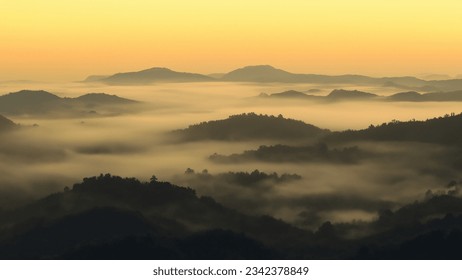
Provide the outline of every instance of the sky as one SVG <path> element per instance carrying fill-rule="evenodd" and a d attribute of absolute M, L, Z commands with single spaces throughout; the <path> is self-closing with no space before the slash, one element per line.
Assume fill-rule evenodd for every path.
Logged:
<path fill-rule="evenodd" d="M 228 1 L 206 0 L 137 0 L 123 1 L 101 0 L 14 0 L 0 0 L 0 81 L 15 80 L 71 81 L 83 79 L 90 74 L 107 74 L 139 70 L 154 67 L 166 67 L 179 71 L 206 73 L 222 73 L 248 65 L 268 64 L 296 73 L 344 74 L 352 73 L 380 76 L 416 75 L 426 73 L 457 75 L 462 74 L 462 0 L 379 0 L 373 1 L 351 0 L 240 0 Z"/>

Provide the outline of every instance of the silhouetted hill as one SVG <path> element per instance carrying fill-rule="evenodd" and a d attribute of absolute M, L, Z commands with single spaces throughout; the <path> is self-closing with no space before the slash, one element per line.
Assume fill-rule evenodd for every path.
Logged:
<path fill-rule="evenodd" d="M 445 102 L 458 101 L 456 102 L 462 101 L 462 91 L 438 92 L 434 92 L 422 94 L 412 91 L 410 92 L 404 92 L 395 94 L 388 97 L 387 96 L 387 100 L 394 101 L 401 101 L 424 102 Z"/>
<path fill-rule="evenodd" d="M 222 79 L 228 81 L 261 82 L 272 82 L 295 83 L 372 83 L 375 79 L 366 76 L 356 75 L 345 75 L 333 76 L 313 74 L 296 74 L 275 68 L 269 65 L 258 65 L 256 66 L 247 66 L 230 72 L 224 75 Z"/>
<path fill-rule="evenodd" d="M 222 80 L 231 81 L 261 82 L 295 82 L 299 81 L 300 77 L 295 74 L 290 73 L 280 69 L 277 69 L 269 65 L 259 65 L 255 66 L 248 66 L 234 70 L 226 74 L 222 78 Z"/>
<path fill-rule="evenodd" d="M 249 150 L 239 154 L 232 154 L 227 156 L 216 154 L 211 155 L 209 159 L 218 163 L 234 163 L 258 161 L 267 162 L 275 162 L 279 163 L 284 162 L 319 162 L 342 163 L 356 163 L 367 155 L 356 147 L 351 147 L 340 149 L 330 149 L 323 143 L 312 146 L 289 146 L 285 145 L 261 146 L 256 150 Z"/>
<path fill-rule="evenodd" d="M 356 258 L 365 259 L 457 259 L 461 258 L 461 254 L 460 249 L 462 245 L 462 198 L 448 195 L 441 196 L 436 196 L 425 201 L 412 203 L 401 208 L 395 211 L 386 210 L 381 212 L 378 220 L 371 223 L 367 226 L 376 233 L 368 237 L 355 241 L 359 248 Z"/>
<path fill-rule="evenodd" d="M 78 97 L 74 99 L 70 99 L 69 101 L 77 101 L 82 102 L 88 104 L 99 104 L 103 105 L 116 104 L 130 104 L 137 103 L 136 101 L 120 97 L 115 95 L 111 95 L 103 93 L 90 93 Z"/>
<path fill-rule="evenodd" d="M 226 184 L 236 188 L 250 188 L 267 189 L 271 188 L 275 185 L 296 181 L 301 179 L 301 176 L 296 174 L 286 174 L 286 173 L 279 175 L 276 173 L 271 173 L 269 174 L 255 170 L 251 172 L 230 172 L 214 174 L 210 174 L 207 170 L 195 173 L 193 169 L 187 169 L 185 173 L 182 177 L 183 184 L 189 186 L 212 185 L 217 187 L 224 188 Z"/>
<path fill-rule="evenodd" d="M 366 141 L 370 140 L 377 141 L 409 141 L 431 143 L 447 145 L 455 145 L 460 146 L 462 142 L 462 130 L 459 129 L 462 125 L 462 114 L 457 115 L 453 114 L 441 117 L 419 121 L 414 120 L 405 122 L 394 121 L 376 126 L 370 126 L 369 128 L 361 130 L 351 130 L 340 132 L 335 132 L 325 137 L 329 141 L 339 142 L 352 141 Z"/>
<path fill-rule="evenodd" d="M 269 246 L 280 249 L 288 246 L 285 241 L 286 236 L 301 242 L 310 236 L 309 232 L 302 231 L 287 224 L 269 217 L 255 217 L 244 215 L 224 207 L 208 197 L 197 197 L 192 189 L 179 187 L 166 182 L 159 182 L 155 179 L 148 183 L 143 183 L 133 178 L 122 178 L 107 174 L 85 179 L 81 183 L 75 184 L 71 190 L 51 195 L 27 206 L 14 210 L 0 212 L 0 227 L 9 229 L 0 232 L 0 258 L 57 258 L 75 248 L 94 245 L 98 247 L 113 246 L 120 240 L 133 236 L 148 235 L 159 241 L 163 238 L 172 239 L 194 238 L 193 233 L 217 229 L 234 232 L 238 235 L 225 233 L 217 235 L 218 240 L 235 239 L 256 244 L 260 242 L 267 245 L 251 245 L 263 248 Z M 246 258 L 245 252 L 236 256 Z M 243 233 L 248 237 L 238 237 Z M 252 252 L 247 252 L 248 257 Z"/>
<path fill-rule="evenodd" d="M 298 259 L 460 259 L 462 255 L 462 198 L 449 194 L 430 196 L 421 202 L 414 202 L 394 210 L 384 209 L 378 213 L 378 219 L 370 222 L 338 223 L 325 222 L 314 233 L 298 229 L 283 222 L 267 216 L 257 217 L 242 214 L 221 205 L 208 197 L 198 197 L 193 190 L 158 181 L 154 178 L 147 184 L 132 178 L 123 178 L 107 174 L 88 178 L 61 193 L 57 193 L 15 210 L 0 211 L 0 259 L 279 259 L 283 258 Z M 351 239 L 352 231 L 357 237 Z"/>
<path fill-rule="evenodd" d="M 33 106 L 40 105 L 46 103 L 50 103 L 56 101 L 60 99 L 60 97 L 46 91 L 40 90 L 20 90 L 22 91 L 15 92 L 0 96 L 0 110 L 4 111 L 5 110 L 10 107 L 24 106 L 26 105 Z"/>
<path fill-rule="evenodd" d="M 425 101 L 462 101 L 462 90 L 457 90 L 459 91 L 443 92 L 435 92 L 424 94 L 422 95 Z"/>
<path fill-rule="evenodd" d="M 176 72 L 171 70 L 167 68 L 162 68 L 157 67 L 135 72 L 118 73 L 108 77 L 98 80 L 98 81 L 110 84 L 148 84 L 156 82 L 197 82 L 214 81 L 215 79 L 211 77 L 199 74 L 182 72 Z"/>
<path fill-rule="evenodd" d="M 14 122 L 7 118 L 1 115 L 0 116 L 0 132 L 2 132 L 10 130 L 16 127 L 17 126 Z"/>
<path fill-rule="evenodd" d="M 330 94 L 325 97 L 332 100 L 338 100 L 345 99 L 349 100 L 366 99 L 370 99 L 378 97 L 377 95 L 370 93 L 360 91 L 356 90 L 352 90 L 334 89 Z"/>
<path fill-rule="evenodd" d="M 392 101 L 412 101 L 416 102 L 418 101 L 422 101 L 422 94 L 419 93 L 414 91 L 411 91 L 407 92 L 402 92 L 394 94 L 388 97 L 387 96 L 387 100 Z"/>
<path fill-rule="evenodd" d="M 94 110 L 102 109 L 104 114 L 114 114 L 124 112 L 131 109 L 129 106 L 137 104 L 138 102 L 112 95 L 101 93 L 91 93 L 75 98 L 62 98 L 49 92 L 43 91 L 22 90 L 22 91 L 7 94 L 0 97 L 0 112 L 8 114 L 22 114 L 29 115 L 52 114 L 59 116 L 86 115 L 94 113 L 101 113 Z"/>
<path fill-rule="evenodd" d="M 176 130 L 170 134 L 182 141 L 218 140 L 227 141 L 233 141 L 266 139 L 293 140 L 319 137 L 329 132 L 304 122 L 291 119 L 287 119 L 280 115 L 278 117 L 265 115 L 258 115 L 254 113 L 235 115 L 223 120 L 210 121 L 190 126 L 186 129 Z"/>
<path fill-rule="evenodd" d="M 428 81 L 409 76 L 399 77 L 370 77 L 362 75 L 347 74 L 345 75 L 331 75 L 309 74 L 295 74 L 267 65 L 259 65 L 255 66 L 249 66 L 237 69 L 228 73 L 223 76 L 222 80 L 229 81 L 252 82 L 272 82 L 295 83 L 310 83 L 333 84 L 352 84 L 363 85 L 390 86 L 404 89 L 415 90 L 438 91 L 453 91 L 462 89 L 462 79 L 440 80 L 432 80 Z"/>
<path fill-rule="evenodd" d="M 281 93 L 265 94 L 263 93 L 258 96 L 260 97 L 267 98 L 265 97 L 274 98 L 283 98 L 302 99 L 310 99 L 310 100 L 322 98 L 323 97 L 311 95 L 301 92 L 293 90 L 288 90 L 290 91 L 279 92 Z"/>
<path fill-rule="evenodd" d="M 332 101 L 367 100 L 398 102 L 458 102 L 462 101 L 462 91 L 436 92 L 425 93 L 423 94 L 415 91 L 401 92 L 388 96 L 382 96 L 371 93 L 355 90 L 336 89 L 326 96 L 312 95 L 306 94 L 302 92 L 291 90 L 283 92 L 270 94 L 262 93 L 257 97 L 264 98 L 276 98 L 299 99 L 322 101 Z"/>

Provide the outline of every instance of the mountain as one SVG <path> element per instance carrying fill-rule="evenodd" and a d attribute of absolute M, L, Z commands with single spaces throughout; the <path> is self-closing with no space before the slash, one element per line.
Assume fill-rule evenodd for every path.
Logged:
<path fill-rule="evenodd" d="M 134 105 L 138 103 L 136 101 L 102 93 L 94 93 L 86 94 L 76 98 L 63 98 L 48 92 L 41 90 L 23 90 L 15 92 L 0 96 L 0 113 L 13 114 L 38 115 L 43 114 L 53 114 L 65 116 L 79 115 L 101 113 L 95 110 L 101 110 L 105 114 L 112 114 L 121 113 L 130 110 L 130 105 Z"/>
<path fill-rule="evenodd" d="M 379 96 L 374 94 L 355 90 L 351 90 L 335 89 L 337 90 L 333 90 L 330 94 L 326 96 L 327 99 L 334 100 L 343 100 L 347 99 L 349 100 L 368 99 L 372 99 L 377 97 Z"/>
<path fill-rule="evenodd" d="M 162 68 L 156 67 L 136 72 L 132 72 L 118 73 L 105 78 L 97 80 L 104 83 L 116 85 L 133 84 L 148 84 L 158 82 L 198 82 L 215 81 L 215 79 L 211 77 L 204 75 L 192 73 L 180 72 L 176 72 L 171 70 L 167 68 Z"/>
<path fill-rule="evenodd" d="M 292 73 L 279 69 L 273 67 L 269 65 L 258 65 L 256 66 L 248 66 L 234 70 L 224 75 L 222 79 L 227 81 L 256 82 L 264 83 L 269 82 L 294 83 L 309 83 L 332 84 L 347 84 L 370 85 L 384 85 L 392 83 L 395 87 L 405 86 L 416 87 L 428 85 L 426 81 L 413 77 L 388 77 L 378 78 L 361 75 L 348 74 L 344 75 L 331 75 L 309 74 L 298 74 Z M 443 84 L 438 85 L 443 87 Z"/>
<path fill-rule="evenodd" d="M 254 113 L 243 114 L 230 116 L 228 119 L 203 122 L 199 124 L 192 125 L 185 129 L 176 130 L 171 133 L 172 136 L 180 141 L 195 141 L 208 140 L 231 141 L 254 140 L 262 139 L 285 140 L 296 140 L 319 137 L 329 132 L 304 122 L 291 119 L 287 119 L 280 115 L 278 117 L 265 115 L 258 115 Z"/>
<path fill-rule="evenodd" d="M 337 101 L 360 100 L 370 100 L 400 102 L 458 102 L 462 101 L 462 91 L 434 92 L 426 93 L 422 94 L 418 92 L 414 91 L 401 92 L 388 96 L 382 96 L 371 93 L 355 90 L 336 89 L 326 96 L 312 95 L 293 90 L 284 91 L 284 92 L 268 94 L 266 93 L 262 93 L 257 97 L 262 98 L 275 98 L 300 99 L 322 101 Z"/>
<path fill-rule="evenodd" d="M 14 122 L 7 118 L 1 115 L 0 116 L 0 132 L 2 132 L 10 130 L 16 127 L 17 126 Z"/>
<path fill-rule="evenodd" d="M 277 69 L 271 66 L 267 65 L 258 65 L 256 66 L 248 66 L 234 70 L 224 75 L 222 79 L 226 81 L 265 82 L 297 82 L 300 78 L 297 74 L 293 74 L 280 69 Z"/>
<path fill-rule="evenodd" d="M 266 65 L 259 65 L 255 66 L 249 66 L 237 69 L 226 74 L 221 79 L 226 81 L 247 82 L 256 82 L 263 83 L 270 82 L 293 83 L 308 83 L 331 84 L 345 84 L 370 85 L 394 87 L 412 90 L 439 91 L 453 91 L 462 89 L 462 79 L 438 80 L 432 80 L 428 81 L 409 76 L 399 77 L 370 77 L 362 75 L 355 75 L 351 74 L 341 75 L 298 74 L 292 73 Z"/>
<path fill-rule="evenodd" d="M 234 70 L 228 73 L 215 73 L 208 75 L 194 73 L 178 72 L 166 68 L 156 67 L 135 72 L 127 72 L 119 73 L 109 76 L 94 75 L 86 78 L 83 82 L 100 82 L 113 85 L 137 85 L 166 82 L 200 82 L 219 81 L 242 82 L 271 83 L 297 83 L 342 84 L 371 85 L 377 86 L 394 87 L 409 90 L 436 91 L 453 91 L 462 89 L 462 79 L 438 80 L 424 80 L 414 77 L 409 76 L 399 77 L 372 77 L 352 74 L 338 75 L 304 74 L 298 74 L 275 68 L 269 65 L 255 65 L 253 66 L 248 66 Z"/>

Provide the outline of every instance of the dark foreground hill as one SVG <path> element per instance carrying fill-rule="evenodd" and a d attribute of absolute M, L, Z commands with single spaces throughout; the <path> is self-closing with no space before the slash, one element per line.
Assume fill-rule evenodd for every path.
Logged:
<path fill-rule="evenodd" d="M 59 116 L 71 116 L 75 115 L 82 116 L 88 115 L 109 114 L 116 114 L 133 110 L 135 105 L 139 104 L 139 102 L 103 93 L 89 93 L 76 98 L 62 98 L 49 92 L 41 90 L 24 90 L 0 96 L 0 113 L 16 115 L 42 115 L 51 114 Z"/>
<path fill-rule="evenodd" d="M 457 259 L 462 257 L 462 199 L 458 197 L 457 188 L 440 195 L 429 194 L 425 201 L 413 203 L 393 211 L 386 209 L 380 212 L 377 220 L 368 223 L 334 224 L 327 222 L 314 232 L 298 229 L 284 222 L 267 216 L 257 217 L 242 214 L 221 205 L 209 197 L 198 197 L 192 189 L 176 186 L 166 182 L 158 182 L 155 177 L 147 184 L 132 178 L 124 178 L 108 175 L 88 178 L 61 193 L 57 193 L 15 210 L 0 211 L 0 259 L 282 259 L 382 259 Z M 351 231 L 360 237 L 351 239 Z"/>
<path fill-rule="evenodd" d="M 171 135 L 181 141 L 193 141 L 210 140 L 231 141 L 254 140 L 270 139 L 271 140 L 298 140 L 302 139 L 307 140 L 319 137 L 329 132 L 328 130 L 324 130 L 301 121 L 285 118 L 281 115 L 277 116 L 259 115 L 253 113 L 244 114 L 231 116 L 227 119 L 204 122 L 198 124 L 192 125 L 185 129 L 173 131 Z"/>
<path fill-rule="evenodd" d="M 12 211 L 0 212 L 0 258 L 26 259 L 31 258 L 115 258 L 119 259 L 134 258 L 260 258 L 273 258 L 278 256 L 277 250 L 268 248 L 268 244 L 282 248 L 291 246 L 284 244 L 286 236 L 301 242 L 310 234 L 270 217 L 253 217 L 244 215 L 224 207 L 208 197 L 197 197 L 193 190 L 154 180 L 149 183 L 143 183 L 135 179 L 102 175 L 98 177 L 85 178 L 83 182 L 74 185 L 72 189 L 61 193 L 54 194 L 22 208 Z M 119 252 L 112 256 L 107 252 Z M 134 249 L 144 247 L 140 252 Z"/>

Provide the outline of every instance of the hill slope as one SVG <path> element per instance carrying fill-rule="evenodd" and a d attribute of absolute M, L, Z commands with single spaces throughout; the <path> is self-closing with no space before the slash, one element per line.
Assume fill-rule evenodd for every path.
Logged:
<path fill-rule="evenodd" d="M 450 145 L 455 145 L 460 146 L 462 142 L 462 130 L 459 128 L 462 127 L 462 114 L 453 114 L 431 119 L 423 121 L 418 121 L 414 120 L 405 122 L 394 121 L 377 126 L 372 126 L 366 129 L 353 131 L 351 130 L 340 132 L 335 132 L 325 137 L 329 141 L 339 142 L 352 141 L 366 141 L 370 140 L 377 141 L 409 141 Z"/>
<path fill-rule="evenodd" d="M 119 252 L 114 258 L 125 259 L 129 257 L 137 259 L 149 249 L 151 258 L 165 257 L 166 253 L 171 258 L 201 258 L 195 249 L 191 251 L 183 247 L 197 248 L 210 244 L 198 251 L 216 250 L 207 257 L 238 258 L 267 258 L 259 252 L 272 253 L 262 243 L 284 249 L 285 238 L 290 237 L 301 242 L 310 238 L 311 234 L 269 217 L 257 217 L 247 216 L 226 208 L 207 197 L 197 197 L 192 189 L 179 187 L 166 182 L 153 181 L 144 183 L 132 178 L 123 178 L 107 174 L 96 177 L 86 178 L 81 183 L 75 184 L 71 190 L 51 195 L 27 206 L 7 212 L 0 212 L 0 227 L 5 230 L 0 232 L 0 258 L 82 258 L 96 258 L 109 248 L 117 248 Z M 140 241 L 147 248 L 139 252 L 124 253 L 124 243 L 133 244 L 134 239 Z M 156 255 L 155 247 L 160 243 L 164 254 Z M 235 243 L 236 251 L 226 247 L 226 241 Z M 255 249 L 255 253 L 245 250 L 245 245 Z"/>
<path fill-rule="evenodd" d="M 287 140 L 294 140 L 314 138 L 324 135 L 329 131 L 296 120 L 283 118 L 281 114 L 279 117 L 263 115 L 258 115 L 254 113 L 247 113 L 249 114 L 233 115 L 226 119 L 205 122 L 198 124 L 192 125 L 185 129 L 173 131 L 171 135 L 182 141 L 216 140 L 227 141 L 255 140 L 262 139 Z"/>

